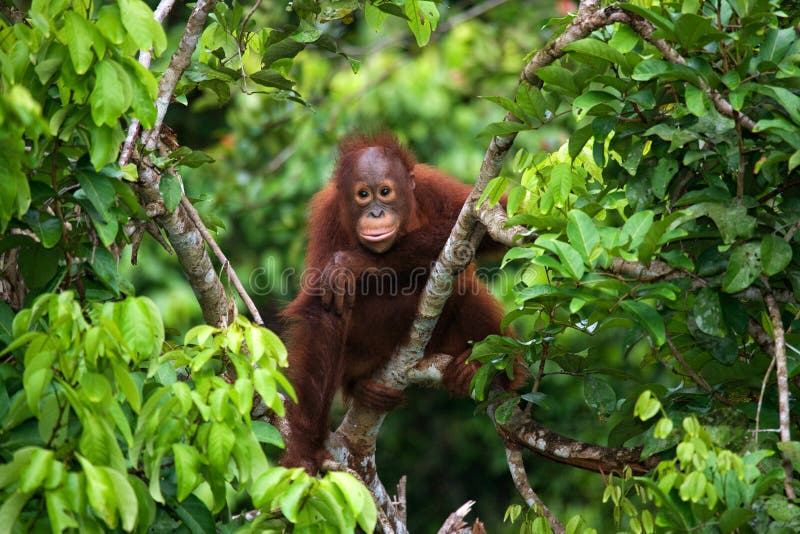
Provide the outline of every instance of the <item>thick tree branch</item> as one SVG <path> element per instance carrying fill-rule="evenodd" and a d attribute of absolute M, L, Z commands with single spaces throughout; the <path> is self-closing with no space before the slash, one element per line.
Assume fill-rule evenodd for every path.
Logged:
<path fill-rule="evenodd" d="M 654 467 L 660 460 L 656 457 L 651 457 L 641 460 L 641 448 L 625 448 L 605 447 L 582 442 L 568 438 L 546 428 L 526 415 L 520 410 L 515 409 L 507 424 L 497 426 L 506 440 L 554 461 L 595 472 L 604 473 L 614 472 L 621 473 L 627 465 L 635 474 L 644 474 Z"/>
<path fill-rule="evenodd" d="M 212 262 L 205 249 L 203 237 L 183 206 L 179 204 L 172 213 L 166 213 L 158 187 L 161 172 L 144 161 L 137 161 L 139 180 L 134 186 L 141 204 L 148 208 L 149 212 L 155 215 L 155 219 L 164 230 L 194 291 L 202 310 L 204 319 L 209 324 L 221 327 L 227 326 L 233 317 L 234 312 Z"/>

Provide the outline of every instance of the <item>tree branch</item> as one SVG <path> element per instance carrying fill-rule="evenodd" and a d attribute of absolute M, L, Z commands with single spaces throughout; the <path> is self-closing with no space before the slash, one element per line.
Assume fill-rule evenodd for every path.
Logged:
<path fill-rule="evenodd" d="M 506 457 L 512 479 L 520 494 L 530 508 L 537 508 L 548 521 L 552 530 L 556 534 L 565 534 L 565 528 L 557 518 L 530 486 L 520 450 L 515 448 L 506 447 Z"/>
<path fill-rule="evenodd" d="M 190 65 L 191 59 L 205 24 L 206 18 L 216 4 L 218 0 L 198 0 L 189 18 L 177 49 L 171 58 L 170 63 L 159 82 L 159 93 L 156 102 L 157 116 L 153 128 L 142 134 L 142 144 L 148 152 L 155 149 L 159 136 L 159 132 L 176 87 L 185 70 Z"/>
<path fill-rule="evenodd" d="M 789 398 L 788 373 L 786 358 L 786 348 L 783 324 L 779 308 L 774 297 L 769 289 L 767 277 L 762 275 L 762 281 L 767 289 L 765 296 L 765 301 L 772 325 L 774 340 L 773 346 L 776 369 L 778 392 L 780 435 L 781 442 L 786 443 L 791 441 L 790 423 L 791 425 Z M 796 494 L 792 484 L 793 474 L 792 464 L 785 450 L 783 454 L 784 459 L 783 464 L 785 472 L 784 488 L 787 498 L 795 500 Z"/>
<path fill-rule="evenodd" d="M 186 210 L 187 214 L 210 248 L 219 261 L 224 267 L 228 276 L 251 314 L 255 323 L 261 326 L 265 325 L 254 303 L 246 291 L 230 262 L 220 248 L 204 224 L 198 212 L 184 194 L 181 198 L 181 206 Z"/>

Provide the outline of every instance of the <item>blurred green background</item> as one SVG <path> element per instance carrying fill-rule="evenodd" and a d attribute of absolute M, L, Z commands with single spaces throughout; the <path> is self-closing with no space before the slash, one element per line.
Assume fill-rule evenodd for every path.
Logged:
<path fill-rule="evenodd" d="M 287 73 L 307 105 L 236 92 L 223 102 L 215 92 L 189 94 L 190 106 L 172 105 L 167 120 L 181 144 L 205 151 L 217 161 L 195 169 L 181 168 L 186 189 L 219 242 L 270 327 L 280 331 L 277 314 L 296 294 L 303 263 L 308 199 L 326 183 L 335 158 L 337 139 L 355 130 L 391 129 L 412 148 L 421 162 L 432 164 L 468 183 L 475 180 L 489 139 L 477 137 L 485 125 L 502 119 L 504 111 L 481 96 L 498 95 L 513 97 L 526 57 L 545 43 L 569 2 L 491 0 L 440 4 L 440 26 L 427 46 L 420 48 L 402 21 L 389 19 L 380 35 L 370 30 L 360 12 L 350 24 L 333 23 L 319 27 L 338 41 L 348 58 L 313 46 L 298 56 Z M 380 437 L 377 460 L 382 481 L 391 491 L 401 476 L 408 475 L 409 526 L 412 532 L 434 532 L 451 512 L 468 500 L 478 501 L 468 519 L 481 518 L 490 533 L 516 530 L 501 520 L 508 504 L 522 503 L 508 474 L 502 443 L 486 416 L 475 415 L 473 402 L 429 390 L 410 392 L 407 403 L 387 418 Z M 144 240 L 137 265 L 125 267 L 139 292 L 156 300 L 170 333 L 175 336 L 203 320 L 196 301 L 174 257 L 169 256 L 151 240 Z M 596 502 L 604 487 L 600 476 L 526 454 L 532 486 L 560 518 L 581 513 L 591 526 L 611 528 L 611 510 Z M 539 421 L 574 438 L 605 444 L 607 436 L 595 433 L 602 427 L 584 401 L 581 382 L 549 379 L 543 392 L 558 400 L 535 414 Z M 552 150 L 566 141 L 570 125 L 556 120 L 547 127 L 520 135 L 515 143 L 532 151 Z M 603 339 L 591 339 L 592 351 L 611 362 L 623 358 L 613 332 Z M 496 258 L 484 264 L 497 297 L 504 299 L 515 273 L 496 274 Z M 287 15 L 280 5 L 264 6 L 254 14 L 259 26 L 280 27 Z M 176 41 L 186 7 L 171 14 L 171 38 Z M 588 340 L 572 338 L 576 353 L 590 348 Z M 339 402 L 333 418 L 341 417 L 343 407 Z M 531 325 L 516 325 L 521 333 Z M 622 379 L 616 390 L 626 390 Z"/>

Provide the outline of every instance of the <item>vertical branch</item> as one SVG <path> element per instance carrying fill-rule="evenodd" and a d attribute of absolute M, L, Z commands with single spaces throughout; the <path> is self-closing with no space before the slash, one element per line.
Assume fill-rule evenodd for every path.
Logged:
<path fill-rule="evenodd" d="M 786 347 L 784 330 L 780 310 L 770 289 L 766 277 L 762 277 L 762 281 L 766 286 L 765 301 L 772 325 L 774 340 L 774 354 L 776 369 L 778 392 L 780 435 L 781 442 L 785 443 L 791 441 L 788 372 L 786 360 Z M 784 488 L 786 496 L 792 500 L 796 497 L 794 488 L 792 484 L 792 466 L 786 453 L 784 453 L 783 465 L 785 472 Z"/>
<path fill-rule="evenodd" d="M 147 151 L 155 150 L 158 139 L 159 132 L 176 87 L 183 73 L 189 65 L 207 17 L 216 4 L 218 0 L 198 0 L 188 20 L 184 33 L 167 69 L 161 79 L 159 86 L 159 94 L 156 102 L 157 116 L 153 128 L 143 133 L 142 138 L 142 143 Z"/>

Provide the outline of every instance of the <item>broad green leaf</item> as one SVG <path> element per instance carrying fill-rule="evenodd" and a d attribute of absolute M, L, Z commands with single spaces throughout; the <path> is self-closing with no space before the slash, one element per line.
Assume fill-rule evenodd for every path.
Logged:
<path fill-rule="evenodd" d="M 281 448 L 285 447 L 283 439 L 279 431 L 271 424 L 261 421 L 252 421 L 252 429 L 256 438 L 260 443 L 264 443 L 277 446 Z"/>
<path fill-rule="evenodd" d="M 278 502 L 284 516 L 292 522 L 297 522 L 298 509 L 306 494 L 313 484 L 312 480 L 304 476 L 299 479 L 294 481 L 284 493 L 279 498 Z"/>
<path fill-rule="evenodd" d="M 687 84 L 685 91 L 685 95 L 686 105 L 689 111 L 694 115 L 698 117 L 704 117 L 708 112 L 706 93 L 693 85 Z"/>
<path fill-rule="evenodd" d="M 585 403 L 601 416 L 606 416 L 615 411 L 617 399 L 614 389 L 605 381 L 600 379 L 595 375 L 590 374 L 585 377 L 583 389 Z"/>
<path fill-rule="evenodd" d="M 94 68 L 95 76 L 95 84 L 90 97 L 91 111 L 93 122 L 98 126 L 104 125 L 113 126 L 117 123 L 130 104 L 130 98 L 125 102 L 124 93 L 130 95 L 130 83 L 126 75 L 125 79 L 120 79 L 120 73 L 125 73 L 113 59 L 104 59 L 96 64 Z M 126 83 L 129 87 L 123 87 Z"/>
<path fill-rule="evenodd" d="M 53 464 L 54 454 L 52 450 L 44 449 L 38 447 L 33 449 L 28 459 L 27 464 L 23 467 L 19 481 L 19 490 L 25 493 L 32 493 L 42 485 L 49 473 Z"/>
<path fill-rule="evenodd" d="M 89 126 L 90 143 L 90 159 L 93 166 L 97 172 L 107 164 L 117 159 L 120 148 L 125 136 L 118 122 L 112 126 Z"/>
<path fill-rule="evenodd" d="M 581 256 L 585 264 L 591 265 L 592 250 L 599 244 L 600 240 L 599 234 L 592 219 L 582 211 L 578 210 L 571 210 L 568 215 L 567 230 L 567 234 L 570 243 L 578 252 Z"/>
<path fill-rule="evenodd" d="M 630 240 L 629 248 L 634 251 L 644 239 L 653 224 L 653 219 L 654 213 L 650 210 L 645 210 L 634 213 L 624 224 L 622 228 L 622 236 Z"/>
<path fill-rule="evenodd" d="M 632 79 L 640 81 L 647 81 L 656 78 L 662 82 L 666 82 L 680 80 L 688 82 L 696 86 L 702 86 L 703 84 L 697 72 L 690 67 L 683 65 L 674 64 L 664 60 L 652 59 L 647 59 L 637 64 L 632 75 Z"/>
<path fill-rule="evenodd" d="M 618 66 L 625 66 L 627 63 L 625 56 L 616 49 L 603 41 L 589 37 L 570 43 L 562 48 L 569 52 L 575 52 L 602 59 Z"/>
<path fill-rule="evenodd" d="M 129 297 L 115 307 L 115 320 L 118 325 L 127 345 L 133 351 L 130 355 L 133 363 L 156 357 L 160 354 L 165 334 L 160 312 L 158 308 L 153 301 L 146 297 Z"/>
<path fill-rule="evenodd" d="M 660 346 L 664 344 L 666 337 L 664 322 L 661 316 L 655 308 L 643 302 L 639 301 L 624 300 L 620 303 L 620 307 L 634 318 L 650 335 L 655 345 Z"/>
<path fill-rule="evenodd" d="M 85 458 L 80 455 L 76 455 L 83 469 L 86 476 L 86 492 L 89 504 L 95 514 L 99 517 L 111 528 L 116 528 L 117 524 L 117 517 L 116 510 L 118 503 L 118 499 L 113 485 L 108 475 L 106 470 L 95 466 Z"/>
<path fill-rule="evenodd" d="M 489 124 L 476 136 L 477 138 L 486 137 L 503 136 L 529 129 L 530 127 L 524 123 L 511 121 L 504 121 Z"/>
<path fill-rule="evenodd" d="M 177 479 L 177 499 L 182 502 L 203 480 L 201 473 L 203 463 L 199 453 L 194 447 L 185 444 L 177 443 L 172 446 L 175 464 Z"/>
<path fill-rule="evenodd" d="M 635 404 L 633 412 L 634 416 L 638 416 L 643 421 L 648 420 L 655 416 L 661 409 L 661 403 L 653 394 L 650 390 L 645 390 L 639 395 Z"/>
<path fill-rule="evenodd" d="M 96 26 L 100 33 L 110 42 L 116 45 L 122 45 L 127 35 L 122 20 L 118 5 L 105 5 L 99 8 Z"/>
<path fill-rule="evenodd" d="M 720 204 L 708 204 L 697 205 L 706 209 L 708 215 L 714 222 L 718 228 L 725 244 L 733 243 L 737 238 L 748 238 L 752 236 L 756 227 L 756 218 L 747 214 L 748 210 L 745 206 L 734 204 L 730 206 L 724 206 Z"/>
<path fill-rule="evenodd" d="M 64 14 L 64 25 L 61 31 L 60 38 L 63 43 L 68 47 L 73 68 L 78 75 L 86 74 L 92 64 L 94 57 L 92 51 L 92 40 L 95 34 L 95 31 L 90 22 L 81 16 L 76 11 L 70 10 Z"/>
<path fill-rule="evenodd" d="M 55 246 L 61 239 L 63 226 L 60 218 L 47 215 L 37 210 L 30 210 L 25 214 L 24 218 L 29 227 L 35 232 L 43 247 L 47 249 Z"/>
<path fill-rule="evenodd" d="M 127 72 L 130 80 L 131 96 L 131 106 L 135 117 L 140 120 L 144 128 L 151 128 L 156 118 L 155 100 L 158 93 L 158 83 L 151 71 L 145 68 L 136 61 L 130 58 L 124 58 L 123 65 Z"/>
<path fill-rule="evenodd" d="M 153 13 L 147 5 L 141 0 L 119 0 L 119 7 L 122 14 L 122 23 L 127 31 L 129 36 L 140 50 L 148 51 L 152 48 L 155 55 L 159 55 L 166 49 L 167 41 L 166 36 L 162 27 L 155 19 Z"/>
<path fill-rule="evenodd" d="M 76 175 L 82 190 L 97 211 L 106 221 L 111 218 L 110 209 L 116 201 L 116 197 L 114 188 L 109 178 L 100 174 L 82 171 L 78 171 Z"/>
<path fill-rule="evenodd" d="M 178 177 L 171 173 L 168 172 L 163 174 L 159 183 L 159 190 L 164 200 L 164 205 L 169 212 L 173 212 L 181 201 L 182 193 L 182 186 Z"/>
<path fill-rule="evenodd" d="M 792 259 L 793 253 L 792 248 L 789 243 L 777 236 L 769 234 L 762 238 L 760 251 L 762 268 L 765 275 L 771 276 L 779 273 L 787 267 Z"/>
<path fill-rule="evenodd" d="M 136 494 L 128 479 L 127 475 L 113 469 L 101 465 L 98 469 L 104 471 L 113 489 L 115 496 L 117 511 L 121 520 L 121 525 L 124 530 L 129 532 L 132 531 L 137 521 L 138 511 L 139 508 Z"/>
<path fill-rule="evenodd" d="M 745 289 L 751 285 L 756 279 L 762 270 L 760 254 L 761 252 L 761 243 L 749 242 L 735 248 L 731 254 L 725 274 L 722 281 L 722 287 L 725 292 L 732 293 L 736 293 Z"/>
<path fill-rule="evenodd" d="M 209 463 L 220 473 L 226 473 L 228 463 L 234 443 L 235 438 L 232 431 L 228 425 L 222 422 L 216 422 L 211 423 L 211 428 L 208 434 L 208 443 L 207 447 Z"/>
<path fill-rule="evenodd" d="M 725 327 L 722 308 L 720 303 L 719 294 L 714 290 L 710 288 L 702 288 L 696 295 L 694 304 L 692 310 L 694 320 L 700 330 L 709 335 L 721 338 L 727 336 L 727 330 Z"/>
<path fill-rule="evenodd" d="M 569 194 L 572 188 L 574 174 L 570 163 L 566 162 L 560 162 L 553 167 L 550 174 L 549 189 L 552 191 L 554 204 L 558 207 L 563 206 L 569 197 Z"/>
<path fill-rule="evenodd" d="M 543 122 L 549 118 L 548 105 L 541 93 L 541 91 L 538 87 L 532 86 L 526 83 L 520 83 L 517 91 L 516 102 L 522 110 L 527 116 Z"/>
<path fill-rule="evenodd" d="M 583 277 L 585 270 L 584 264 L 579 253 L 570 245 L 561 241 L 554 241 L 561 264 L 568 276 L 578 281 Z"/>
<path fill-rule="evenodd" d="M 31 494 L 16 491 L 6 498 L 0 507 L 0 534 L 11 534 L 18 531 L 14 527 L 21 511 L 31 496 Z"/>
<path fill-rule="evenodd" d="M 364 7 L 364 12 L 365 18 L 370 29 L 377 33 L 381 30 L 384 22 L 388 16 L 388 14 L 381 10 L 371 1 L 366 1 Z"/>
<path fill-rule="evenodd" d="M 603 105 L 610 106 L 617 112 L 620 107 L 620 102 L 617 96 L 605 91 L 599 90 L 592 90 L 582 94 L 573 100 L 572 109 L 576 121 L 580 121 L 595 107 Z"/>
<path fill-rule="evenodd" d="M 47 512 L 52 528 L 54 532 L 62 532 L 69 529 L 78 529 L 79 525 L 72 515 L 72 508 L 66 494 L 67 492 L 62 488 L 45 492 Z"/>
<path fill-rule="evenodd" d="M 677 171 L 679 166 L 677 161 L 671 158 L 666 157 L 659 159 L 651 177 L 651 185 L 654 195 L 661 200 L 665 198 L 668 186 Z"/>
<path fill-rule="evenodd" d="M 439 13 L 435 3 L 430 1 L 420 0 L 406 0 L 405 5 L 405 13 L 408 19 L 407 21 L 408 25 L 415 37 L 418 46 L 423 46 L 427 44 L 430 39 L 431 32 L 436 29 L 439 18 Z"/>

